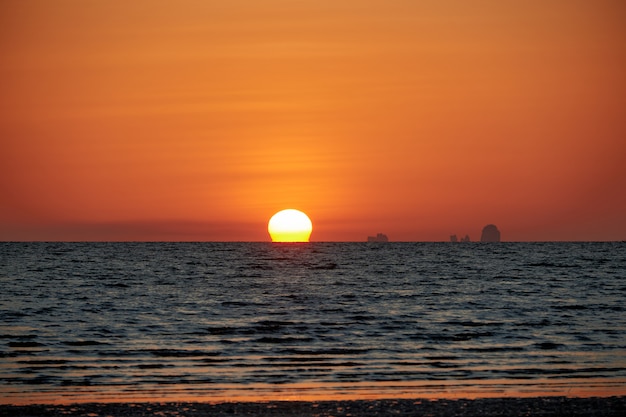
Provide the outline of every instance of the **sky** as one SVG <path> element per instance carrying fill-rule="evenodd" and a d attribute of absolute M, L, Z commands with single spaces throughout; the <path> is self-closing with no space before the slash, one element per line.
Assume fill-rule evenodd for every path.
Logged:
<path fill-rule="evenodd" d="M 479 241 L 482 226 L 496 223 L 506 241 L 626 240 L 626 3 L 620 0 L 474 0 L 228 0 L 135 0 L 1 0 L 0 5 L 0 240 L 123 240 L 268 241 L 267 222 L 275 212 L 289 207 L 305 211 L 313 221 L 312 241 L 363 241 L 381 231 L 395 241 L 446 241 L 452 233 Z"/>

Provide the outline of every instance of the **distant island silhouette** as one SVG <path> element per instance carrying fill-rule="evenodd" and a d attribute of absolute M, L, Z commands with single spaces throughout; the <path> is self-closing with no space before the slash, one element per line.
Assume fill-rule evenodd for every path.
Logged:
<path fill-rule="evenodd" d="M 485 243 L 494 242 L 501 242 L 501 237 L 500 232 L 496 225 L 490 224 L 484 227 L 482 231 L 480 242 L 487 242 Z M 471 242 L 469 235 L 467 235 L 459 240 L 456 234 L 450 235 L 450 242 L 456 243 L 459 242 Z"/>
<path fill-rule="evenodd" d="M 382 233 L 379 233 L 375 236 L 368 236 L 367 241 L 370 242 L 388 242 L 388 236 Z"/>
<path fill-rule="evenodd" d="M 456 234 L 450 236 L 450 241 L 455 243 L 458 242 L 463 242 L 461 243 L 469 242 L 471 241 L 469 235 L 465 235 L 465 237 L 461 238 L 460 241 L 458 239 Z"/>
<path fill-rule="evenodd" d="M 501 237 L 500 232 L 496 226 L 492 224 L 489 224 L 484 227 L 482 231 L 481 238 L 480 242 L 499 242 L 501 241 Z"/>

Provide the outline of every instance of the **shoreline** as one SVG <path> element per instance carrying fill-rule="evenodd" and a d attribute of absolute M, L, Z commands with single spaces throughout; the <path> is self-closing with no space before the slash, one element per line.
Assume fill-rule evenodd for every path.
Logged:
<path fill-rule="evenodd" d="M 59 416 L 120 417 L 158 416 L 187 417 L 210 416 L 214 417 L 247 416 L 265 417 L 270 416 L 295 417 L 357 417 L 416 416 L 449 417 L 455 416 L 474 417 L 516 416 L 569 417 L 585 416 L 596 417 L 614 417 L 626 415 L 626 396 L 598 397 L 574 397 L 554 396 L 552 397 L 517 397 L 462 399 L 398 399 L 315 401 L 283 401 L 227 402 L 212 403 L 204 402 L 129 402 L 58 404 L 0 405 L 0 415 L 6 417 L 55 417 Z"/>
<path fill-rule="evenodd" d="M 617 397 L 626 395 L 626 378 L 588 378 L 563 380 L 557 379 L 512 380 L 508 379 L 478 380 L 400 381 L 361 382 L 341 383 L 323 383 L 301 382 L 281 384 L 260 383 L 252 384 L 201 384 L 193 387 L 180 384 L 150 384 L 107 387 L 103 386 L 74 386 L 42 388 L 35 386 L 30 389 L 26 387 L 10 386 L 0 387 L 0 404 L 12 405 L 102 403 L 157 403 L 176 402 L 195 403 L 295 401 L 303 402 L 402 399 L 454 400 L 459 399 L 550 397 L 569 397 L 588 398 Z"/>

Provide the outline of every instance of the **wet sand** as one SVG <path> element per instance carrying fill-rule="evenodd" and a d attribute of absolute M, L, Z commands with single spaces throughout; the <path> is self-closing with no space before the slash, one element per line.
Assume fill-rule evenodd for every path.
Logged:
<path fill-rule="evenodd" d="M 620 417 L 626 415 L 626 395 L 602 398 L 537 397 L 533 398 L 488 398 L 469 400 L 452 400 L 398 399 L 376 400 L 326 401 L 305 402 L 301 401 L 285 401 L 220 403 L 216 404 L 187 402 L 181 403 L 90 403 L 66 405 L 0 405 L 0 416 L 13 417 L 80 416 L 99 417 L 136 417 L 156 416 L 189 417 L 201 416 L 224 417 L 237 416 L 328 417 L 344 417 L 429 416 L 434 417 L 471 416 L 482 417 L 503 416 L 514 417 L 518 416 L 567 417 L 583 416 L 588 417 Z"/>

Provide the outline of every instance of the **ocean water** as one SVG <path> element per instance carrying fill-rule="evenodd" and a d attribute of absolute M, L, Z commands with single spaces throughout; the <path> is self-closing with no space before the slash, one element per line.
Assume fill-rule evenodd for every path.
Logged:
<path fill-rule="evenodd" d="M 480 396 L 535 394 L 626 394 L 626 243 L 386 243 L 319 243 L 297 244 L 247 243 L 0 243 L 0 402 L 165 400 L 188 399 L 203 401 L 245 398 L 304 399 L 329 397 Z"/>

